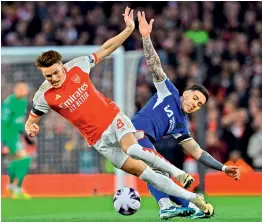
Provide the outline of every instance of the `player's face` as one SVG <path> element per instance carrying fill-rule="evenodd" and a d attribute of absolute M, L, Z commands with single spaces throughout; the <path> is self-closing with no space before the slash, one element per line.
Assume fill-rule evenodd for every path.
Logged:
<path fill-rule="evenodd" d="M 62 63 L 56 63 L 49 67 L 41 67 L 40 69 L 46 80 L 47 80 L 51 83 L 54 88 L 60 88 L 65 79 L 65 72 L 64 72 Z"/>
<path fill-rule="evenodd" d="M 29 88 L 27 84 L 28 83 L 17 83 L 15 87 L 14 86 L 14 91 L 15 95 L 19 98 L 27 97 L 27 96 L 29 92 Z"/>
<path fill-rule="evenodd" d="M 188 90 L 183 93 L 182 102 L 182 108 L 185 113 L 192 113 L 197 111 L 206 103 L 206 99 L 205 97 L 200 91 L 196 90 Z"/>

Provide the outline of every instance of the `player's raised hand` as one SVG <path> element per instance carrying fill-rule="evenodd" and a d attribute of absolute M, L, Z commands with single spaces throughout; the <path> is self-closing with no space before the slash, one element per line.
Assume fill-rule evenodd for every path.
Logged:
<path fill-rule="evenodd" d="M 154 19 L 151 19 L 149 24 L 146 20 L 144 10 L 141 14 L 140 10 L 137 14 L 138 18 L 139 26 L 140 35 L 141 33 L 142 37 L 146 37 L 149 36 L 152 30 L 152 26 L 154 21 Z"/>
<path fill-rule="evenodd" d="M 234 166 L 227 166 L 225 170 L 225 172 L 228 176 L 232 177 L 236 180 L 239 180 L 240 178 L 240 172 L 238 167 Z"/>
<path fill-rule="evenodd" d="M 32 123 L 28 129 L 26 129 L 26 131 L 29 137 L 33 138 L 34 137 L 38 134 L 40 129 L 38 125 L 35 123 L 33 123 L 33 125 Z"/>
<path fill-rule="evenodd" d="M 133 19 L 133 14 L 134 10 L 132 8 L 132 10 L 128 7 L 126 7 L 125 12 L 126 13 L 122 14 L 124 18 L 124 20 L 126 24 L 126 28 L 127 28 L 132 31 L 134 30 L 135 26 L 134 17 Z"/>

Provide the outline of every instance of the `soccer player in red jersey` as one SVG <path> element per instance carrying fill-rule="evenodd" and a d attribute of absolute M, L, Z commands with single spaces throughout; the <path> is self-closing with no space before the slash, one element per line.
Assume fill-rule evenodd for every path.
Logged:
<path fill-rule="evenodd" d="M 52 50 L 42 53 L 36 60 L 36 65 L 46 79 L 34 96 L 33 101 L 33 108 L 25 125 L 25 130 L 30 137 L 35 137 L 39 132 L 39 128 L 38 124 L 42 115 L 52 109 L 58 113 L 74 125 L 84 137 L 88 144 L 96 149 L 119 169 L 136 176 L 160 190 L 168 194 L 190 200 L 208 215 L 213 215 L 214 209 L 211 204 L 207 203 L 202 196 L 188 191 L 178 186 L 168 177 L 157 173 L 149 167 L 157 169 L 170 174 L 176 178 L 184 187 L 188 187 L 193 181 L 192 177 L 174 166 L 156 152 L 139 145 L 135 135 L 136 130 L 128 117 L 122 113 L 116 103 L 107 98 L 95 88 L 89 77 L 90 69 L 120 46 L 130 35 L 133 31 L 135 26 L 133 16 L 133 10 L 127 7 L 123 15 L 126 27 L 121 33 L 105 42 L 98 51 L 88 56 L 82 56 L 74 59 L 65 64 L 61 62 L 62 56 L 57 52 Z"/>

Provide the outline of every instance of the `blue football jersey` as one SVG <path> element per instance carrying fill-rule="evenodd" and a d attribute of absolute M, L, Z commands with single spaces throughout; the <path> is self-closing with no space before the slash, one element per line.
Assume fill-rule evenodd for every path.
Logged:
<path fill-rule="evenodd" d="M 190 138 L 190 133 L 188 129 L 187 119 L 187 115 L 183 111 L 181 107 L 181 103 L 179 93 L 176 87 L 172 83 L 169 79 L 165 79 L 164 81 L 160 82 L 154 83 L 157 90 L 157 92 L 138 113 L 136 113 L 132 119 L 132 122 L 137 130 L 142 130 L 146 134 L 153 138 L 154 140 L 158 140 L 162 137 L 166 135 L 172 135 L 180 142 Z"/>

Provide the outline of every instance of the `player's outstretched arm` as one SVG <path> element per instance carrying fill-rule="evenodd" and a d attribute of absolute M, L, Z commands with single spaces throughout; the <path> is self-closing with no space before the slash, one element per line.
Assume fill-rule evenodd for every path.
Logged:
<path fill-rule="evenodd" d="M 107 56 L 111 54 L 113 52 L 130 36 L 133 31 L 135 27 L 135 25 L 133 17 L 133 10 L 132 10 L 128 7 L 126 7 L 125 12 L 123 15 L 125 23 L 126 23 L 126 28 L 120 33 L 116 36 L 106 41 L 96 53 L 95 51 L 95 53 L 97 57 L 97 62 L 101 61 L 103 59 Z"/>
<path fill-rule="evenodd" d="M 232 177 L 237 180 L 240 178 L 240 173 L 238 167 L 232 166 L 226 166 L 215 159 L 207 152 L 201 149 L 199 145 L 194 139 L 191 139 L 186 141 L 181 143 L 181 144 L 186 151 L 192 155 L 195 159 L 200 161 L 200 162 L 208 167 L 209 167 L 216 170 L 225 172 L 228 176 Z"/>
<path fill-rule="evenodd" d="M 25 131 L 29 137 L 33 138 L 33 137 L 37 136 L 37 133 L 38 135 L 40 129 L 38 125 L 39 122 L 41 118 L 41 116 L 34 115 L 34 117 L 30 115 L 28 119 L 25 124 Z"/>
<path fill-rule="evenodd" d="M 138 15 L 139 27 L 140 34 L 142 35 L 143 47 L 144 52 L 147 63 L 150 71 L 153 77 L 153 81 L 156 82 L 162 81 L 166 78 L 166 74 L 164 72 L 162 68 L 160 59 L 158 55 L 153 46 L 150 36 L 151 30 L 152 32 L 153 19 L 151 19 L 149 25 L 146 20 L 144 11 L 141 14 L 140 10 L 137 15 Z"/>

